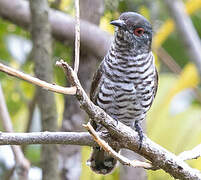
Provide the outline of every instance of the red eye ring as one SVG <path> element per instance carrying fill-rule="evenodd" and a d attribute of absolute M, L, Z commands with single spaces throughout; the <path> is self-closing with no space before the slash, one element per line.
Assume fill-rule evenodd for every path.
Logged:
<path fill-rule="evenodd" d="M 144 29 L 140 27 L 141 28 L 138 28 L 134 29 L 134 34 L 139 37 L 144 34 Z"/>

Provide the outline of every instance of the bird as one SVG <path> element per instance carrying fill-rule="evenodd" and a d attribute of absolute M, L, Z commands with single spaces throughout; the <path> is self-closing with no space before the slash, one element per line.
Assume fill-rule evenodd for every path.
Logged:
<path fill-rule="evenodd" d="M 140 143 L 140 150 L 143 139 L 143 131 L 140 123 L 146 118 L 146 113 L 150 108 L 157 92 L 158 82 L 158 75 L 154 61 L 154 56 L 151 49 L 152 39 L 153 34 L 152 27 L 148 20 L 143 16 L 135 12 L 123 12 L 117 20 L 113 20 L 110 24 L 115 26 L 115 31 L 114 38 L 108 51 L 108 52 L 103 59 L 94 75 L 91 86 L 90 94 L 90 98 L 93 103 L 101 108 L 116 121 L 126 125 L 137 131 Z M 100 147 L 98 145 L 93 148 L 91 156 L 87 163 L 94 172 L 105 175 L 111 173 L 116 166 L 117 160 L 112 157 Z M 104 130 L 103 126 L 91 120 L 91 123 L 95 130 L 99 132 Z M 120 149 L 116 147 L 113 149 L 118 152 Z"/>

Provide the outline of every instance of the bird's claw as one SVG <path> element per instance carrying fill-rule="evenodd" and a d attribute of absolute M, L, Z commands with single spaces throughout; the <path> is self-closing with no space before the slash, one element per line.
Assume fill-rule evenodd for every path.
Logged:
<path fill-rule="evenodd" d="M 139 138 L 139 150 L 140 150 L 142 146 L 143 136 L 143 131 L 141 126 L 140 126 L 138 121 L 134 123 L 136 124 L 134 125 L 135 127 L 136 132 L 137 131 Z"/>

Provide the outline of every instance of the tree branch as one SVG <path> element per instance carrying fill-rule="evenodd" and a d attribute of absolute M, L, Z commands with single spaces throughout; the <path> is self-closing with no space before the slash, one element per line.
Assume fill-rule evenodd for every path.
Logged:
<path fill-rule="evenodd" d="M 52 54 L 52 42 L 51 27 L 49 21 L 49 5 L 47 0 L 30 0 L 29 4 L 31 15 L 31 38 L 33 45 L 32 52 L 30 58 L 34 63 L 35 66 L 34 71 L 36 77 L 47 82 L 53 83 L 53 77 Z M 48 92 L 41 88 L 37 87 L 36 89 L 38 94 L 39 94 L 39 98 L 37 98 L 37 102 L 41 115 L 41 123 L 42 131 L 57 131 L 58 127 L 57 118 L 57 112 L 55 98 L 55 94 Z M 42 171 L 42 180 L 55 180 L 59 179 L 58 163 L 58 153 L 57 146 L 53 144 L 52 146 L 42 145 L 41 148 L 41 163 L 40 163 Z"/>
<path fill-rule="evenodd" d="M 75 31 L 75 61 L 74 66 L 74 70 L 77 74 L 79 68 L 79 64 L 80 48 L 80 13 L 79 4 L 79 0 L 75 0 L 75 6 L 76 16 Z"/>
<path fill-rule="evenodd" d="M 53 84 L 51 84 L 37 78 L 31 76 L 19 71 L 7 66 L 0 63 L 0 71 L 4 72 L 12 76 L 17 77 L 24 80 L 41 87 L 47 90 L 63 94 L 69 94 L 74 95 L 76 92 L 76 87 L 68 87 L 68 88 L 60 86 Z"/>
<path fill-rule="evenodd" d="M 85 132 L 49 132 L 45 131 L 47 132 L 43 132 L 23 133 L 8 133 L 0 132 L 0 145 L 19 145 L 38 144 L 56 144 L 75 145 L 88 146 L 92 146 L 96 144 L 93 140 L 89 133 Z"/>
<path fill-rule="evenodd" d="M 95 146 L 96 144 L 90 134 L 86 132 L 51 132 L 45 131 L 47 132 L 42 132 L 22 133 L 12 133 L 0 132 L 0 145 L 20 145 L 39 144 L 59 144 L 70 145 L 91 146 Z M 177 156 L 179 158 L 183 160 L 184 161 L 192 159 L 195 159 L 201 156 L 201 151 L 200 153 L 201 145 L 197 146 L 191 150 L 182 152 L 182 153 Z M 109 137 L 104 137 L 106 136 L 100 133 L 96 134 L 102 139 L 108 140 Z"/>
<path fill-rule="evenodd" d="M 178 157 L 185 161 L 187 160 L 196 159 L 200 157 L 201 157 L 201 144 L 198 145 L 191 150 L 187 151 L 185 151 L 179 154 Z"/>
<path fill-rule="evenodd" d="M 81 20 L 80 24 L 81 28 L 79 29 L 81 29 L 80 34 L 81 32 L 81 48 L 82 48 L 92 53 L 99 58 L 102 59 L 107 52 L 108 49 L 111 42 L 112 36 L 110 35 L 106 32 L 100 29 L 98 26 L 83 20 Z M 30 13 L 29 9 L 28 2 L 23 0 L 12 0 L 11 4 L 10 1 L 6 0 L 0 0 L 0 15 L 1 17 L 10 21 L 24 28 L 29 30 L 30 26 Z M 60 11 L 55 10 L 51 9 L 49 13 L 49 20 L 51 25 L 52 33 L 53 37 L 56 39 L 65 43 L 66 42 L 70 43 L 72 45 L 74 41 L 74 37 L 75 31 L 74 33 L 75 22 L 74 18 Z"/>
<path fill-rule="evenodd" d="M 188 165 L 175 155 L 169 152 L 157 144 L 153 142 L 144 135 L 144 138 L 142 144 L 141 150 L 138 149 L 139 145 L 138 134 L 129 127 L 120 122 L 116 123 L 113 119 L 100 108 L 92 103 L 84 91 L 78 79 L 76 74 L 68 64 L 62 60 L 56 63 L 59 67 L 62 67 L 64 71 L 72 85 L 77 87 L 77 91 L 76 96 L 80 103 L 82 110 L 83 108 L 90 118 L 107 128 L 111 135 L 113 135 L 114 139 L 120 139 L 119 142 L 122 148 L 127 148 L 136 152 L 140 154 L 147 159 L 151 161 L 156 168 L 160 168 L 172 175 L 174 178 L 185 179 L 192 179 L 201 180 L 201 175 L 199 171 L 192 168 L 188 166 Z"/>

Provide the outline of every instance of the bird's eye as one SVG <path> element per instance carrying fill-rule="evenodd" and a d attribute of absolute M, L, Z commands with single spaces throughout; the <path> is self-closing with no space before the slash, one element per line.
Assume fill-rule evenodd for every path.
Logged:
<path fill-rule="evenodd" d="M 144 29 L 142 28 L 137 28 L 135 29 L 134 30 L 134 34 L 139 37 L 139 36 L 143 35 L 144 31 Z"/>

